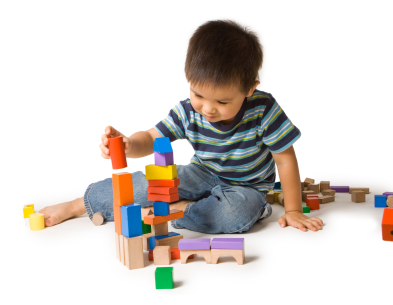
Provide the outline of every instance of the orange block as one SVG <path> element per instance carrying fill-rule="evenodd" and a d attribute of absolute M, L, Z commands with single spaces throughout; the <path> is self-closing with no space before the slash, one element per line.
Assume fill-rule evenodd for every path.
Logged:
<path fill-rule="evenodd" d="M 180 259 L 180 250 L 177 248 L 172 248 L 171 250 L 170 248 L 171 254 L 171 260 L 175 260 Z M 153 250 L 149 250 L 149 254 L 148 255 L 149 261 L 154 261 Z M 191 255 L 187 258 L 193 259 L 194 257 L 194 255 Z"/>
<path fill-rule="evenodd" d="M 148 185 L 154 187 L 174 187 L 179 185 L 180 183 L 179 177 L 175 179 L 171 180 L 148 180 Z"/>
<path fill-rule="evenodd" d="M 306 201 L 306 205 L 311 208 L 309 209 L 311 210 L 319 210 L 320 208 L 320 201 L 318 197 L 307 197 Z"/>
<path fill-rule="evenodd" d="M 158 201 L 170 203 L 179 200 L 179 194 L 177 193 L 175 194 L 168 195 L 152 194 L 148 194 L 148 200 L 151 201 Z"/>
<path fill-rule="evenodd" d="M 149 186 L 148 189 L 148 193 L 151 194 L 158 194 L 169 195 L 178 193 L 178 187 L 155 187 Z"/>
<path fill-rule="evenodd" d="M 173 209 L 175 210 L 170 210 L 170 212 L 168 216 L 161 216 L 149 215 L 144 217 L 144 223 L 147 224 L 151 225 L 155 225 L 173 220 L 181 218 L 184 216 L 184 212 L 179 210 L 177 210 Z"/>
<path fill-rule="evenodd" d="M 382 237 L 384 241 L 393 241 L 393 209 L 389 208 L 385 208 L 384 211 L 382 221 Z"/>
<path fill-rule="evenodd" d="M 121 207 L 117 205 L 113 205 L 114 213 L 115 231 L 117 234 L 122 235 L 122 231 L 121 214 Z"/>
<path fill-rule="evenodd" d="M 127 162 L 125 153 L 125 149 L 122 136 L 117 136 L 119 137 L 108 138 L 108 143 L 109 153 L 111 158 L 112 164 L 113 169 L 121 169 L 127 167 Z"/>
<path fill-rule="evenodd" d="M 132 175 L 131 173 L 121 172 L 123 173 L 116 173 L 112 174 L 112 179 L 113 195 L 114 205 L 122 206 L 125 205 L 133 204 L 134 202 L 133 192 Z"/>

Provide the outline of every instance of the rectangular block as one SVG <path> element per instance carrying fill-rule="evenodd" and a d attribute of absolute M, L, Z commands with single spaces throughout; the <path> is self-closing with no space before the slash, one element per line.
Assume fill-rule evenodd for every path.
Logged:
<path fill-rule="evenodd" d="M 175 235 L 177 236 L 173 236 L 157 240 L 156 241 L 156 246 L 166 246 L 164 245 L 170 246 L 171 250 L 173 248 L 178 248 L 178 244 L 181 239 L 183 239 L 183 236 L 181 235 Z"/>
<path fill-rule="evenodd" d="M 120 235 L 119 236 L 119 244 L 120 256 L 120 260 L 123 265 L 125 265 L 125 257 L 124 240 L 124 236 Z"/>
<path fill-rule="evenodd" d="M 311 191 L 312 191 L 316 194 L 320 193 L 319 192 L 319 184 L 309 184 L 308 186 L 308 190 Z"/>
<path fill-rule="evenodd" d="M 302 203 L 302 212 L 305 213 L 310 213 L 310 208 L 304 203 Z"/>
<path fill-rule="evenodd" d="M 327 203 L 332 202 L 336 199 L 335 198 L 334 196 L 330 196 L 326 195 L 327 196 L 322 196 L 319 198 L 320 202 L 320 204 L 324 204 Z"/>
<path fill-rule="evenodd" d="M 382 237 L 384 241 L 393 241 L 393 209 L 387 208 L 385 208 L 384 211 L 382 221 Z"/>
<path fill-rule="evenodd" d="M 144 233 L 142 232 L 141 211 L 141 206 L 138 204 L 130 204 L 132 205 L 127 205 L 121 206 L 121 213 L 122 231 L 122 235 L 128 238 L 137 237 L 135 236 L 140 236 Z"/>
<path fill-rule="evenodd" d="M 213 238 L 211 242 L 211 249 L 243 249 L 244 247 L 244 238 Z"/>
<path fill-rule="evenodd" d="M 173 152 L 163 153 L 154 152 L 155 164 L 157 166 L 164 166 L 173 165 L 174 163 Z"/>
<path fill-rule="evenodd" d="M 352 201 L 357 203 L 364 202 L 365 202 L 366 198 L 365 193 L 364 191 L 359 191 L 360 190 L 356 191 L 352 191 L 351 195 L 351 199 Z"/>
<path fill-rule="evenodd" d="M 143 244 L 142 238 L 143 237 L 140 236 L 131 238 L 124 237 L 125 260 L 125 264 L 128 269 L 131 270 L 135 269 L 144 268 Z"/>
<path fill-rule="evenodd" d="M 156 246 L 153 251 L 153 256 L 154 264 L 157 265 L 170 265 L 171 261 L 171 254 L 170 247 L 168 246 Z"/>
<path fill-rule="evenodd" d="M 387 197 L 387 196 L 392 195 L 393 195 L 393 192 L 386 192 L 381 195 L 383 195 Z"/>
<path fill-rule="evenodd" d="M 309 184 L 311 184 L 315 183 L 315 179 L 307 178 L 306 178 L 304 182 L 304 186 L 307 187 L 308 187 Z"/>
<path fill-rule="evenodd" d="M 31 205 L 24 205 L 23 211 L 24 217 L 25 218 L 29 218 L 30 215 L 35 213 L 34 210 L 34 204 L 29 204 Z"/>
<path fill-rule="evenodd" d="M 323 190 L 321 193 L 326 196 L 326 195 L 329 196 L 334 196 L 336 192 L 335 190 L 327 189 L 328 190 Z"/>
<path fill-rule="evenodd" d="M 179 250 L 209 250 L 210 248 L 210 240 L 209 238 L 206 238 L 202 239 L 183 239 L 179 241 L 179 247 L 178 245 Z"/>
<path fill-rule="evenodd" d="M 168 235 L 169 231 L 168 230 L 168 222 L 165 222 L 160 224 L 154 225 L 151 226 L 152 230 L 151 232 L 153 235 L 154 236 L 159 236 Z"/>
<path fill-rule="evenodd" d="M 328 181 L 321 181 L 320 184 L 320 192 L 322 192 L 322 191 L 330 189 L 330 182 Z"/>
<path fill-rule="evenodd" d="M 303 191 L 302 194 L 302 201 L 305 202 L 306 202 L 307 195 L 310 194 L 314 194 L 314 192 L 312 191 L 310 191 L 306 190 L 308 191 Z"/>
<path fill-rule="evenodd" d="M 146 251 L 150 251 L 149 237 L 150 238 L 151 236 L 155 236 L 151 233 L 147 233 L 142 235 L 143 250 Z"/>
<path fill-rule="evenodd" d="M 278 196 L 278 203 L 283 206 L 285 206 L 284 194 L 282 193 L 281 192 Z"/>
<path fill-rule="evenodd" d="M 272 204 L 274 204 L 274 191 L 269 191 L 266 195 L 266 197 L 267 203 Z"/>
<path fill-rule="evenodd" d="M 116 233 L 115 232 L 115 236 L 116 250 L 116 254 L 117 258 L 120 262 L 121 259 L 120 254 L 120 235 Z"/>
<path fill-rule="evenodd" d="M 171 255 L 171 260 L 176 260 L 181 259 L 180 254 L 180 250 L 177 248 L 172 248 L 170 249 Z M 149 254 L 148 255 L 149 261 L 153 261 L 154 259 L 153 250 L 149 250 Z M 194 257 L 194 255 L 192 255 L 187 258 L 193 259 Z"/>
<path fill-rule="evenodd" d="M 148 200 L 151 201 L 156 201 L 165 202 L 169 203 L 174 202 L 179 200 L 179 194 L 175 193 L 177 194 L 166 195 L 154 194 L 148 194 Z"/>
<path fill-rule="evenodd" d="M 331 186 L 330 189 L 332 190 L 334 190 L 338 193 L 349 193 L 349 186 Z"/>
<path fill-rule="evenodd" d="M 157 267 L 155 273 L 155 279 L 156 289 L 173 289 L 173 267 Z"/>
<path fill-rule="evenodd" d="M 169 195 L 173 194 L 177 194 L 178 192 L 178 187 L 159 187 L 149 186 L 148 189 L 148 193 L 155 194 Z"/>
<path fill-rule="evenodd" d="M 319 210 L 320 208 L 320 202 L 319 198 L 311 197 L 307 197 L 306 202 L 307 206 L 312 210 Z"/>
<path fill-rule="evenodd" d="M 353 191 L 363 191 L 366 193 L 364 194 L 369 194 L 369 188 L 350 188 L 349 191 L 350 195 Z"/>
<path fill-rule="evenodd" d="M 144 220 L 145 224 L 156 225 L 161 223 L 166 222 L 177 219 L 181 218 L 184 216 L 184 212 L 183 211 L 172 209 L 174 210 L 170 210 L 170 212 L 168 216 L 161 216 L 149 215 L 144 218 Z"/>
<path fill-rule="evenodd" d="M 154 248 L 158 245 L 158 241 L 162 239 L 164 239 L 176 236 L 180 236 L 180 234 L 179 233 L 171 232 L 167 234 L 169 235 L 155 236 L 151 236 L 149 239 L 149 244 L 150 250 L 154 250 Z M 160 245 L 165 245 L 163 244 L 162 244 Z"/>
<path fill-rule="evenodd" d="M 176 164 L 173 165 L 163 166 L 148 165 L 145 167 L 146 171 L 146 179 L 149 180 L 172 180 L 177 178 L 177 171 Z"/>
<path fill-rule="evenodd" d="M 113 205 L 114 215 L 115 232 L 120 235 L 122 235 L 122 230 L 121 213 L 121 206 L 115 205 Z"/>
<path fill-rule="evenodd" d="M 143 220 L 142 221 L 142 234 L 144 234 L 151 233 L 152 229 L 151 230 L 151 225 L 149 225 L 145 224 Z"/>
<path fill-rule="evenodd" d="M 169 214 L 169 210 L 170 210 L 168 202 L 164 202 L 156 201 L 153 203 L 154 211 L 154 215 L 157 216 L 168 216 Z"/>
<path fill-rule="evenodd" d="M 148 186 L 155 187 L 174 187 L 180 185 L 180 181 L 179 178 L 175 178 L 177 179 L 169 180 L 148 180 Z"/>
<path fill-rule="evenodd" d="M 274 202 L 277 203 L 279 202 L 278 197 L 281 193 L 282 195 L 282 190 L 274 190 Z"/>
<path fill-rule="evenodd" d="M 116 205 L 120 206 L 132 204 L 134 203 L 133 192 L 132 174 L 130 173 L 123 172 L 121 173 L 116 173 L 112 174 L 113 199 L 114 206 L 115 205 Z"/>
<path fill-rule="evenodd" d="M 387 206 L 386 202 L 387 200 L 387 196 L 383 195 L 375 195 L 375 207 L 379 207 L 386 208 Z"/>

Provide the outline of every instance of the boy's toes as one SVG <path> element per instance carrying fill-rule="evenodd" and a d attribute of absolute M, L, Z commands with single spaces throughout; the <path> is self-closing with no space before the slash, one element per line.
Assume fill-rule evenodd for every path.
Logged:
<path fill-rule="evenodd" d="M 61 222 L 59 218 L 60 217 L 53 216 L 53 215 L 49 217 L 50 218 L 45 219 L 45 226 L 49 227 L 52 226 L 53 226 Z"/>

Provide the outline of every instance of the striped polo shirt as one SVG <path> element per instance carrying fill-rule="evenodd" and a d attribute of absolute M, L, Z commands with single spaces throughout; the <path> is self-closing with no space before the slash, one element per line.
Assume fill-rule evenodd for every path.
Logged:
<path fill-rule="evenodd" d="M 180 139 L 187 139 L 195 150 L 195 154 L 190 161 L 203 166 L 215 175 L 228 184 L 253 187 L 261 191 L 273 190 L 275 179 L 275 164 L 271 153 L 279 153 L 290 147 L 301 135 L 300 131 L 289 119 L 271 94 L 256 89 L 251 97 L 246 97 L 232 124 L 225 125 L 220 122 L 210 122 L 194 110 L 189 99 L 182 101 L 171 110 L 168 116 L 156 125 L 155 129 L 164 137 L 169 137 L 171 142 Z"/>

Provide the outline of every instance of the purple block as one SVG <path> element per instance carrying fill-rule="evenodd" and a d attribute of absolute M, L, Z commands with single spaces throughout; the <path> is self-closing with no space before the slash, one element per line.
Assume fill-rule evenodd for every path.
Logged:
<path fill-rule="evenodd" d="M 393 195 L 393 192 L 386 192 L 382 194 L 387 197 L 390 195 Z"/>
<path fill-rule="evenodd" d="M 208 238 L 206 239 L 180 239 L 178 245 L 178 249 L 181 250 L 210 250 L 210 239 Z"/>
<path fill-rule="evenodd" d="M 155 161 L 155 165 L 158 166 L 162 166 L 173 165 L 174 163 L 173 156 L 173 152 L 163 153 L 154 152 Z"/>
<path fill-rule="evenodd" d="M 243 249 L 244 242 L 244 238 L 213 238 L 211 242 L 211 249 Z"/>
<path fill-rule="evenodd" d="M 349 193 L 349 186 L 330 186 L 331 191 L 332 190 L 334 190 L 338 193 Z"/>

